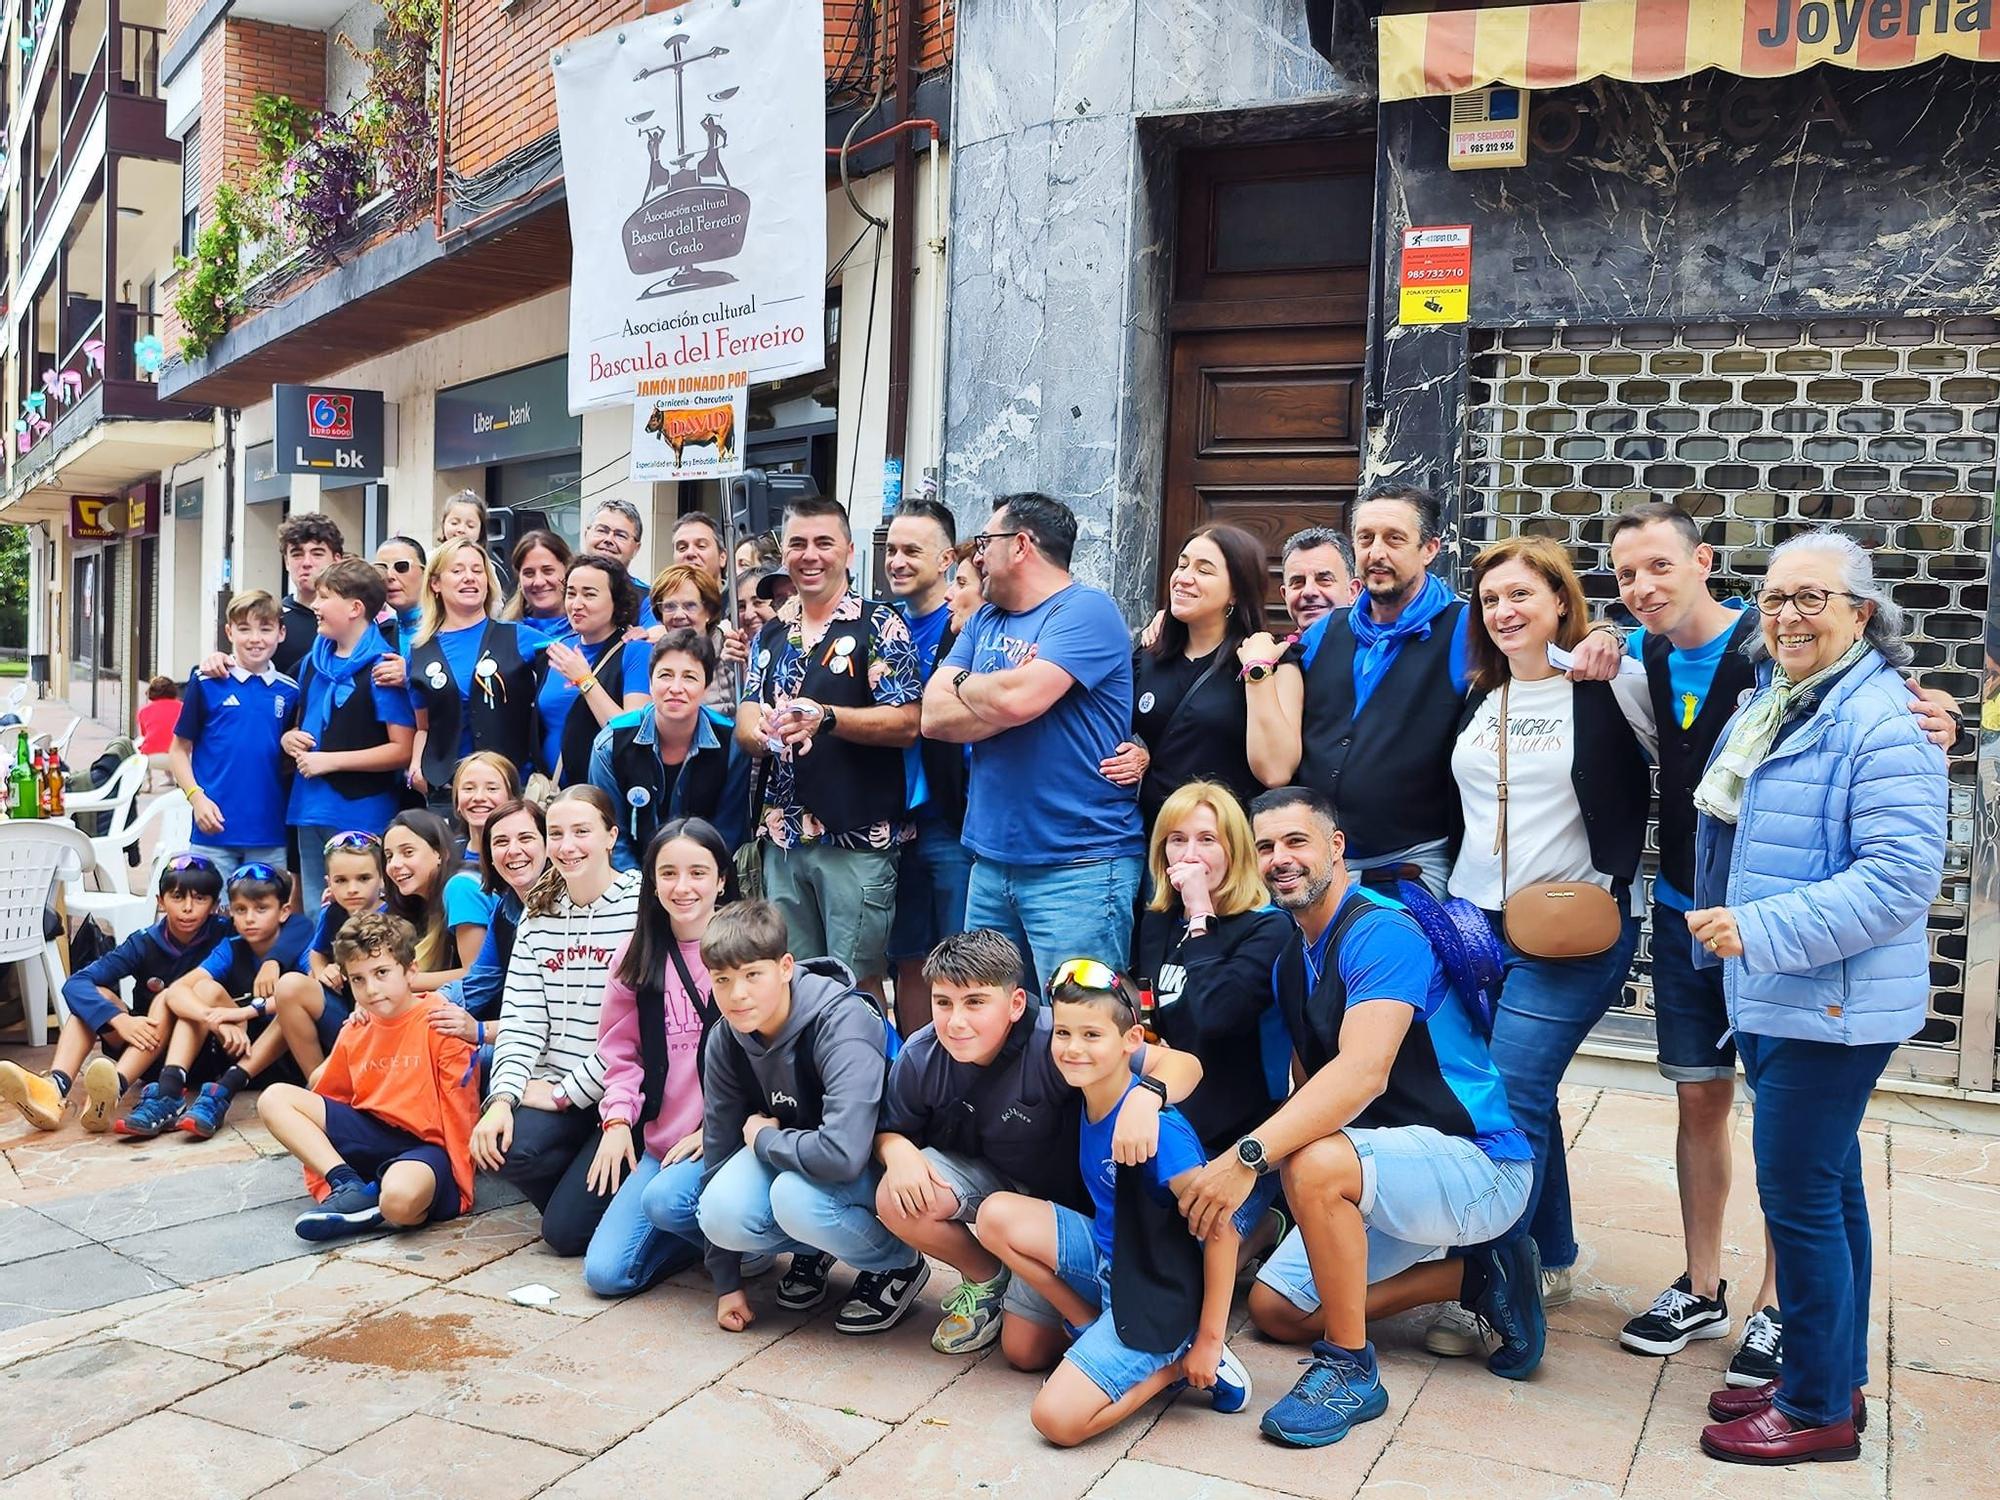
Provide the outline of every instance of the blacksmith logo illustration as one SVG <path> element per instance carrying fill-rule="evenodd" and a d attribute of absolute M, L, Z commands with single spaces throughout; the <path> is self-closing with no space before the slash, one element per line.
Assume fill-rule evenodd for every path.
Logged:
<path fill-rule="evenodd" d="M 689 144 L 686 72 L 730 52 L 720 44 L 689 54 L 690 34 L 677 32 L 663 41 L 668 60 L 647 66 L 634 75 L 634 83 L 662 74 L 672 74 L 674 154 L 670 160 L 661 157 L 668 131 L 652 108 L 628 117 L 648 152 L 649 164 L 640 203 L 624 223 L 624 252 L 633 274 L 654 278 L 640 295 L 647 299 L 733 283 L 735 276 L 715 265 L 741 253 L 752 205 L 750 195 L 731 184 L 721 156 L 729 138 L 718 110 L 703 113 L 698 125 L 705 136 L 705 148 Z M 739 91 L 732 85 L 706 96 L 711 105 L 723 105 Z"/>

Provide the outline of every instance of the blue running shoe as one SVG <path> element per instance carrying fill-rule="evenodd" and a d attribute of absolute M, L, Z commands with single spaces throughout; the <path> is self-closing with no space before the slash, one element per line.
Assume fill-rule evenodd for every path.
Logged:
<path fill-rule="evenodd" d="M 139 1103 L 125 1117 L 114 1120 L 112 1131 L 123 1138 L 150 1139 L 175 1126 L 186 1108 L 185 1094 L 178 1092 L 168 1095 L 157 1082 L 144 1086 Z"/>
<path fill-rule="evenodd" d="M 324 1241 L 365 1232 L 380 1226 L 384 1222 L 379 1206 L 379 1189 L 375 1183 L 360 1182 L 335 1189 L 313 1209 L 301 1214 L 294 1222 L 295 1233 L 305 1240 Z"/>
<path fill-rule="evenodd" d="M 1367 1346 L 1365 1367 L 1351 1352 L 1320 1340 L 1313 1345 L 1313 1357 L 1299 1362 L 1308 1367 L 1290 1392 L 1265 1414 L 1260 1424 L 1261 1432 L 1279 1442 L 1293 1447 L 1324 1447 L 1341 1441 L 1354 1425 L 1381 1417 L 1388 1408 L 1388 1395 L 1381 1381 L 1372 1346 Z"/>
<path fill-rule="evenodd" d="M 193 1103 L 186 1108 L 177 1124 L 179 1130 L 201 1140 L 208 1140 L 219 1130 L 233 1100 L 233 1093 L 224 1089 L 218 1082 L 204 1084 Z"/>
<path fill-rule="evenodd" d="M 1487 1369 L 1501 1378 L 1524 1381 L 1539 1366 L 1545 1350 L 1546 1317 L 1541 1297 L 1541 1276 L 1538 1249 L 1531 1235 L 1519 1234 L 1505 1241 L 1482 1246 L 1472 1252 L 1483 1280 L 1468 1309 L 1486 1323 L 1501 1341 L 1487 1359 Z"/>

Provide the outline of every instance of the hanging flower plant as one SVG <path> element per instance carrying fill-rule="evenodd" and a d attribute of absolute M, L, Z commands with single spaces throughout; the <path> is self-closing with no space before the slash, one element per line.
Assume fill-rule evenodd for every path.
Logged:
<path fill-rule="evenodd" d="M 370 71 L 370 100 L 356 115 L 355 132 L 371 152 L 379 168 L 383 185 L 407 208 L 431 192 L 437 149 L 434 97 L 436 85 L 436 48 L 441 22 L 441 0 L 384 0 L 382 7 L 382 42 L 378 48 L 359 49 L 342 33 L 340 43 Z"/>
<path fill-rule="evenodd" d="M 276 193 L 276 224 L 289 242 L 304 244 L 317 251 L 325 250 L 352 230 L 355 215 L 366 198 L 371 169 L 365 149 L 338 117 L 321 114 L 310 137 L 295 149 L 280 170 Z"/>

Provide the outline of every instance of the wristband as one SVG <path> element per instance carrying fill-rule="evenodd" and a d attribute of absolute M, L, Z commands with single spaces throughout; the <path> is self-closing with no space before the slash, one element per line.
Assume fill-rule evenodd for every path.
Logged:
<path fill-rule="evenodd" d="M 476 1034 L 475 1039 L 475 1046 L 484 1046 L 484 1021 L 475 1019 Z"/>
<path fill-rule="evenodd" d="M 1135 1086 L 1155 1095 L 1163 1107 L 1168 1104 L 1167 1088 L 1161 1080 L 1147 1075 L 1138 1075 L 1134 1080 Z"/>
<path fill-rule="evenodd" d="M 579 693 L 587 693 L 595 689 L 598 685 L 598 678 L 593 674 L 580 679 L 575 680 L 573 685 Z"/>
<path fill-rule="evenodd" d="M 625 1127 L 629 1130 L 631 1126 L 629 1121 L 614 1117 L 600 1120 L 600 1129 L 601 1133 L 615 1126 Z"/>

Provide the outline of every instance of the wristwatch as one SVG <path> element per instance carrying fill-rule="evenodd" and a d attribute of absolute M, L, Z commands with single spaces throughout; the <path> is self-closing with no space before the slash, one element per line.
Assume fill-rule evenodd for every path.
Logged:
<path fill-rule="evenodd" d="M 1165 1084 L 1157 1078 L 1147 1075 L 1139 1075 L 1134 1079 L 1135 1086 L 1154 1094 L 1164 1107 L 1169 1102 Z"/>
<path fill-rule="evenodd" d="M 1263 681 L 1273 673 L 1277 664 L 1273 662 L 1254 662 L 1245 666 L 1241 674 L 1243 680 L 1254 683 Z"/>
<path fill-rule="evenodd" d="M 1271 1168 L 1264 1146 L 1255 1136 L 1245 1136 L 1236 1143 L 1235 1153 L 1239 1163 L 1249 1168 L 1259 1176 L 1265 1175 Z"/>
<path fill-rule="evenodd" d="M 835 730 L 837 723 L 837 717 L 836 710 L 831 705 L 821 705 L 821 715 L 818 727 L 815 733 L 823 732 L 831 735 Z"/>

